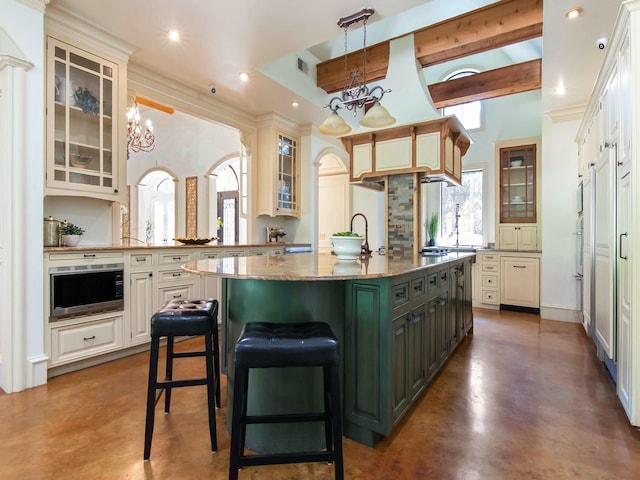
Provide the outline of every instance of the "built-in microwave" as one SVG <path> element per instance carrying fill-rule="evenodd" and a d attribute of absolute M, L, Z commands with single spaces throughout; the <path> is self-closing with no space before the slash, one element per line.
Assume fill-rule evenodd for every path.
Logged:
<path fill-rule="evenodd" d="M 52 321 L 74 316 L 81 316 L 124 309 L 124 264 L 119 263 L 112 264 L 84 265 L 53 267 L 49 268 L 50 282 L 50 320 Z"/>

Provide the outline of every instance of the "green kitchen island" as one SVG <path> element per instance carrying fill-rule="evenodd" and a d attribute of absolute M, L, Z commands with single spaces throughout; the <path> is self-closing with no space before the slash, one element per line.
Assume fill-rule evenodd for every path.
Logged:
<path fill-rule="evenodd" d="M 244 324 L 251 321 L 290 322 L 323 321 L 330 325 L 340 342 L 344 429 L 346 437 L 370 446 L 389 434 L 422 393 L 461 341 L 473 330 L 471 266 L 476 253 L 450 253 L 440 256 L 420 257 L 364 256 L 355 261 L 344 262 L 329 254 L 303 253 L 290 255 L 209 259 L 185 264 L 182 268 L 192 273 L 221 276 L 220 316 L 222 325 L 222 367 L 227 376 L 227 406 L 232 405 L 234 344 Z M 250 372 L 249 414 L 322 410 L 321 370 L 309 368 L 255 369 Z M 324 443 L 322 423 L 284 425 L 248 425 L 247 447 L 264 452 L 321 448 Z M 227 411 L 228 426 L 232 415 Z"/>

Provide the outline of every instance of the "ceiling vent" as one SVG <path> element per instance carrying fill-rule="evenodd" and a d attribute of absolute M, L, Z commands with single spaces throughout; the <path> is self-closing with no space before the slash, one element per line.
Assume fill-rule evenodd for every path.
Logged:
<path fill-rule="evenodd" d="M 308 75 L 308 64 L 302 59 L 298 57 L 297 60 L 297 69 L 302 72 L 306 75 Z"/>

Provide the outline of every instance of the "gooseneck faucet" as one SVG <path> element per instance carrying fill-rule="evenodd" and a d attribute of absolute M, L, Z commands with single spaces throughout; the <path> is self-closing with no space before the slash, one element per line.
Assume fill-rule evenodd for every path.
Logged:
<path fill-rule="evenodd" d="M 366 217 L 363 213 L 356 213 L 352 216 L 350 224 L 350 231 L 353 232 L 353 221 L 355 217 L 360 216 L 364 219 L 365 223 L 365 240 L 364 244 L 361 248 L 361 253 L 364 254 L 370 254 L 371 250 L 369 249 L 368 238 L 368 221 Z"/>

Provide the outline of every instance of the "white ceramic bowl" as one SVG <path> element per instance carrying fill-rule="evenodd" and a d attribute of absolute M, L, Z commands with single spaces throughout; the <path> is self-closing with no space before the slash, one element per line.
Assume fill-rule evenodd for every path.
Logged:
<path fill-rule="evenodd" d="M 364 239 L 362 236 L 355 237 L 343 236 L 331 236 L 331 240 L 334 252 L 337 256 L 339 260 L 356 260 L 360 256 L 362 243 Z"/>
<path fill-rule="evenodd" d="M 510 165 L 513 167 L 518 167 L 522 166 L 523 162 L 522 160 L 511 160 Z"/>

